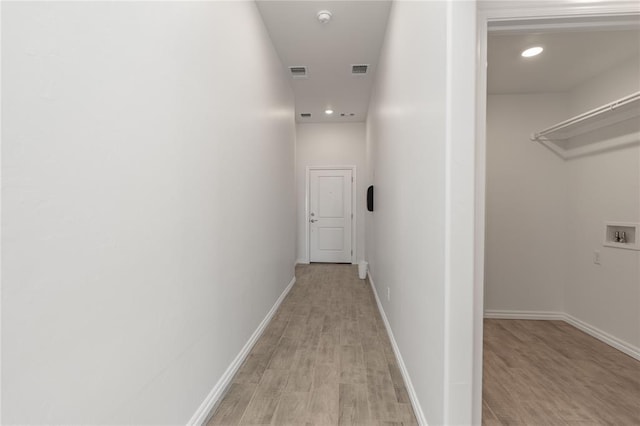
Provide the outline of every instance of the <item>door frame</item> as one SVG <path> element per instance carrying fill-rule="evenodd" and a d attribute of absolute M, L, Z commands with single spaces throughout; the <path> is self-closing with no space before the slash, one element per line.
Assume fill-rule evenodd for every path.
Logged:
<path fill-rule="evenodd" d="M 342 166 L 306 166 L 305 179 L 305 244 L 306 262 L 310 264 L 310 225 L 309 221 L 310 207 L 310 172 L 314 170 L 351 170 L 353 179 L 351 185 L 352 196 L 351 199 L 351 211 L 353 215 L 351 226 L 351 264 L 356 264 L 357 248 L 357 192 L 356 190 L 357 186 L 356 165 L 344 165 Z"/>
<path fill-rule="evenodd" d="M 640 14 L 640 6 L 634 1 L 607 1 L 578 3 L 571 0 L 559 0 L 555 2 L 513 0 L 508 2 L 502 1 L 487 1 L 478 7 L 477 18 L 476 114 L 475 192 L 474 273 L 474 323 L 472 411 L 473 424 L 480 425 L 482 416 L 482 374 L 483 350 L 484 286 L 485 203 L 486 191 L 486 130 L 487 100 L 487 44 L 489 31 L 510 31 L 515 33 L 527 30 L 555 30 L 564 31 L 590 28 L 595 30 L 599 28 L 623 27 L 629 24 L 628 18 L 638 18 Z"/>

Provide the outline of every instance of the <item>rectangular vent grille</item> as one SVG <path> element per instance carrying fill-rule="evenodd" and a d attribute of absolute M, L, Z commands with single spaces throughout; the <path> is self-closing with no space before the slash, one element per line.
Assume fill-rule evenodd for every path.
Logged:
<path fill-rule="evenodd" d="M 309 118 L 311 117 L 311 113 L 301 113 L 300 116 L 304 118 Z"/>
<path fill-rule="evenodd" d="M 307 68 L 304 66 L 291 66 L 293 67 L 289 67 L 290 72 L 293 77 L 296 78 L 302 78 L 307 77 Z"/>
<path fill-rule="evenodd" d="M 352 74 L 359 75 L 367 74 L 368 70 L 368 65 L 362 64 L 358 65 L 352 65 Z"/>

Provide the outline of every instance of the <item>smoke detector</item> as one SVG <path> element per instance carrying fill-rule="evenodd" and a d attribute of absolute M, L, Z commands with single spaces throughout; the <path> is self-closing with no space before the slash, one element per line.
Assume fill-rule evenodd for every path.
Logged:
<path fill-rule="evenodd" d="M 326 24 L 327 23 L 331 20 L 332 16 L 331 12 L 327 10 L 323 10 L 319 12 L 318 11 L 317 18 L 322 24 Z"/>

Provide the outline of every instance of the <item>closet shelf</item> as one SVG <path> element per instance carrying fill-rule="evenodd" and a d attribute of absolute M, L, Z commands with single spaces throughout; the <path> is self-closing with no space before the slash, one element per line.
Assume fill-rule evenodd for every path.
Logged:
<path fill-rule="evenodd" d="M 569 139 L 640 116 L 640 92 L 636 92 L 620 99 L 571 118 L 532 134 L 530 140 L 542 143 L 563 158 L 567 159 L 603 150 L 610 149 L 616 146 L 623 145 L 639 140 L 640 132 L 638 132 L 601 143 L 591 144 L 596 146 L 582 146 L 575 148 L 568 148 L 566 143 Z"/>

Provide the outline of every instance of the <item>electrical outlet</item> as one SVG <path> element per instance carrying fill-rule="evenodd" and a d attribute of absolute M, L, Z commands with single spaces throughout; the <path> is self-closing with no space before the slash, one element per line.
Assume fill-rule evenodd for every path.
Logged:
<path fill-rule="evenodd" d="M 600 251 L 596 250 L 594 250 L 593 257 L 593 263 L 599 265 L 601 264 L 601 255 Z"/>
<path fill-rule="evenodd" d="M 387 300 L 390 301 L 390 287 L 387 287 Z"/>

